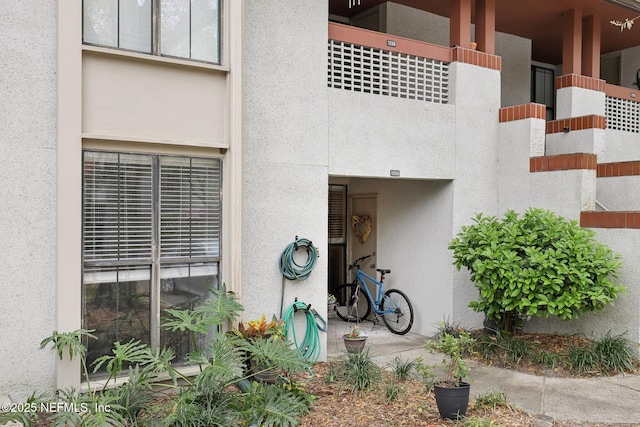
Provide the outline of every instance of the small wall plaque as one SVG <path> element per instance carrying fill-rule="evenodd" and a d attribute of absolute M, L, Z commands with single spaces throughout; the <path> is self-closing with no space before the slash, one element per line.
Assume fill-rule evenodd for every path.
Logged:
<path fill-rule="evenodd" d="M 397 42 L 394 40 L 387 40 L 387 46 L 390 47 L 397 47 Z"/>
<path fill-rule="evenodd" d="M 401 176 L 400 175 L 400 171 L 398 170 L 390 170 L 390 176 L 397 177 Z"/>

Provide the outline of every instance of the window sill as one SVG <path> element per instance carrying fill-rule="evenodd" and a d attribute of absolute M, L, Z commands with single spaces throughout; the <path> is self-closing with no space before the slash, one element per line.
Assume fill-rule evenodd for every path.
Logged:
<path fill-rule="evenodd" d="M 121 135 L 107 135 L 88 133 L 83 133 L 82 136 L 85 148 L 101 148 L 101 145 L 95 145 L 95 143 L 106 142 L 132 144 L 130 143 L 150 144 L 160 146 L 168 146 L 213 149 L 218 149 L 223 155 L 229 148 L 229 144 L 210 143 L 206 143 L 190 141 L 178 141 L 155 138 L 145 138 Z"/>
<path fill-rule="evenodd" d="M 190 378 L 194 377 L 200 373 L 198 366 L 185 366 L 177 369 L 184 377 Z M 129 377 L 127 375 L 123 375 L 113 380 L 111 380 L 106 388 L 108 389 L 112 389 L 122 385 L 129 381 Z M 101 380 L 90 381 L 91 390 L 103 390 L 107 381 L 106 379 L 99 379 Z M 171 381 L 171 377 L 166 373 L 160 373 L 154 382 L 161 383 L 168 383 Z M 79 390 L 81 392 L 85 392 L 89 391 L 88 382 L 81 382 Z M 180 383 L 181 379 L 178 375 L 178 382 Z"/>
<path fill-rule="evenodd" d="M 225 72 L 229 72 L 229 68 L 224 66 L 195 61 L 178 59 L 143 53 L 134 52 L 112 48 L 106 48 L 82 44 L 82 51 L 96 53 L 111 56 L 122 57 L 151 62 L 169 64 L 191 68 L 195 68 Z"/>

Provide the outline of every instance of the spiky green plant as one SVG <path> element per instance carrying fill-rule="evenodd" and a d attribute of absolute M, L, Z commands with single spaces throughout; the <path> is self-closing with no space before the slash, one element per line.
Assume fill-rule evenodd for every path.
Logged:
<path fill-rule="evenodd" d="M 417 361 L 415 360 L 402 360 L 401 356 L 397 356 L 386 366 L 391 369 L 394 379 L 401 380 L 406 380 L 412 376 L 415 372 Z"/>
<path fill-rule="evenodd" d="M 336 363 L 336 376 L 345 386 L 350 387 L 352 392 L 360 393 L 377 388 L 382 380 L 382 373 L 381 368 L 374 363 L 369 352 L 369 348 L 364 351 L 353 353 L 347 353 L 338 359 Z"/>

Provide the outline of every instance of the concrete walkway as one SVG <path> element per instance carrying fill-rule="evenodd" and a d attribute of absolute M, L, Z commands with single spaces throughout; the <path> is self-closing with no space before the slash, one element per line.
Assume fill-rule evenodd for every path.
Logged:
<path fill-rule="evenodd" d="M 531 375 L 470 362 L 471 371 L 470 378 L 472 396 L 485 395 L 491 390 L 505 392 L 507 399 L 512 405 L 538 417 L 540 421 L 537 425 L 553 426 L 553 420 L 576 422 L 578 426 L 585 422 L 622 425 L 630 427 L 640 427 L 640 375 L 620 375 L 604 378 L 577 379 L 557 378 Z M 405 360 L 411 360 L 422 355 L 425 364 L 441 365 L 442 355 L 430 353 L 424 346 L 427 338 L 412 333 L 402 336 L 391 334 L 382 323 L 376 326 L 369 322 L 362 324 L 368 335 L 367 344 L 374 359 L 379 366 L 384 366 L 398 356 Z M 327 332 L 328 342 L 327 349 L 329 360 L 345 353 L 342 335 L 348 331 L 349 325 L 339 319 L 329 319 Z"/>

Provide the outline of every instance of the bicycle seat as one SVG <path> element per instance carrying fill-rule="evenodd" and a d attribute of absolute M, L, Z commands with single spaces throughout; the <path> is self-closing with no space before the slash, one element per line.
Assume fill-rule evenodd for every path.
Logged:
<path fill-rule="evenodd" d="M 380 272 L 382 274 L 387 274 L 391 273 L 391 270 L 387 269 L 377 269 L 376 271 Z"/>

